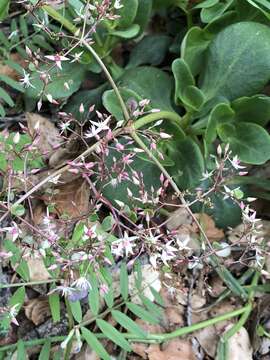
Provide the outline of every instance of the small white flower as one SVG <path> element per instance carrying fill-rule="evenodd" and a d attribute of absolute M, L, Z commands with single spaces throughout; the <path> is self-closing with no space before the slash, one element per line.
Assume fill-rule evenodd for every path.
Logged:
<path fill-rule="evenodd" d="M 66 61 L 70 59 L 64 56 L 62 56 L 58 54 L 55 55 L 50 55 L 44 56 L 48 59 L 55 62 L 57 67 L 62 70 L 62 66 L 61 62 L 64 61 Z"/>
<path fill-rule="evenodd" d="M 116 0 L 114 6 L 115 9 L 117 10 L 123 7 L 123 5 L 119 2 L 122 0 Z"/>
<path fill-rule="evenodd" d="M 87 290 L 91 289 L 91 285 L 89 281 L 84 277 L 81 277 L 79 278 L 72 283 L 71 286 L 82 290 Z"/>
<path fill-rule="evenodd" d="M 247 167 L 243 166 L 241 166 L 240 163 L 240 161 L 237 155 L 235 155 L 232 160 L 230 158 L 229 160 L 234 168 L 237 170 L 239 169 L 243 169 Z"/>
<path fill-rule="evenodd" d="M 99 140 L 99 136 L 98 135 L 101 131 L 108 130 L 110 129 L 108 125 L 109 121 L 110 121 L 110 117 L 107 118 L 107 119 L 102 122 L 101 120 L 100 122 L 90 121 L 91 125 L 92 123 L 90 130 L 85 133 L 85 137 L 88 138 L 97 137 Z"/>
<path fill-rule="evenodd" d="M 133 247 L 137 244 L 133 242 L 137 239 L 139 238 L 137 236 L 133 236 L 129 237 L 127 233 L 128 232 L 124 232 L 124 237 L 113 242 L 112 245 L 112 253 L 117 256 L 123 256 L 124 252 L 127 257 L 129 254 L 133 254 Z"/>
<path fill-rule="evenodd" d="M 23 69 L 24 76 L 22 76 L 24 77 L 20 79 L 20 83 L 21 82 L 23 87 L 28 88 L 30 87 L 35 88 L 31 83 L 31 78 L 29 73 L 28 73 Z"/>

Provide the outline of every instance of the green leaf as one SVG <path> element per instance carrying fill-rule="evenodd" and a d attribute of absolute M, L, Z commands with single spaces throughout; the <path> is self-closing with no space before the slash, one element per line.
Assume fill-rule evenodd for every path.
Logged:
<path fill-rule="evenodd" d="M 155 66 L 161 64 L 164 59 L 169 47 L 171 42 L 171 38 L 166 35 L 161 35 L 156 34 L 152 35 L 147 35 L 139 42 L 134 46 L 130 54 L 129 62 L 126 68 L 130 68 L 142 65 L 151 65 Z"/>
<path fill-rule="evenodd" d="M 256 95 L 251 97 L 243 97 L 233 101 L 231 105 L 235 112 L 235 120 L 238 121 L 251 122 L 263 126 L 267 125 L 270 119 L 270 97 L 262 95 Z"/>
<path fill-rule="evenodd" d="M 189 86 L 194 86 L 195 82 L 192 74 L 189 67 L 186 62 L 182 59 L 177 59 L 173 61 L 172 66 L 172 71 L 174 76 L 175 82 L 175 101 L 176 105 L 181 103 L 183 94 L 185 89 Z"/>
<path fill-rule="evenodd" d="M 227 27 L 216 36 L 209 46 L 207 60 L 204 72 L 200 79 L 202 84 L 201 88 L 208 100 L 218 96 L 223 96 L 231 100 L 235 99 L 242 96 L 249 96 L 254 94 L 261 90 L 270 78 L 270 30 L 268 26 L 253 22 L 240 22 Z"/>
<path fill-rule="evenodd" d="M 10 213 L 16 216 L 20 216 L 24 215 L 25 211 L 25 209 L 23 205 L 19 204 L 17 205 L 12 205 L 10 211 L 12 212 Z"/>
<path fill-rule="evenodd" d="M 1 0 L 0 5 L 0 21 L 2 21 L 7 17 L 10 3 L 10 0 Z"/>
<path fill-rule="evenodd" d="M 4 89 L 0 87 L 0 99 L 2 99 L 10 106 L 14 106 L 14 102 L 10 96 Z"/>
<path fill-rule="evenodd" d="M 219 2 L 219 0 L 205 0 L 199 3 L 195 6 L 192 8 L 195 9 L 208 8 L 213 6 Z"/>
<path fill-rule="evenodd" d="M 47 86 L 46 85 L 45 94 L 49 94 L 51 95 L 53 99 L 62 99 L 68 97 L 78 90 L 81 84 L 85 77 L 87 66 L 77 63 L 63 62 L 61 72 L 55 65 L 51 70 L 52 64 L 44 66 L 39 70 L 46 72 L 50 69 L 50 74 L 51 80 Z M 44 84 L 40 78 L 40 73 L 35 71 L 32 75 L 32 80 L 31 82 L 34 87 L 28 87 L 25 91 L 25 95 L 30 98 L 39 99 L 41 90 L 43 90 Z M 66 88 L 65 83 L 68 83 L 69 89 Z M 43 99 L 48 100 L 44 94 Z"/>
<path fill-rule="evenodd" d="M 173 177 L 176 182 L 181 188 L 186 189 L 190 189 L 196 187 L 199 183 L 202 177 L 204 170 L 204 162 L 202 154 L 200 149 L 198 145 L 190 138 L 186 138 L 176 143 L 170 142 L 174 145 L 168 148 L 168 154 L 175 163 L 175 166 L 167 169 Z"/>
<path fill-rule="evenodd" d="M 142 307 L 136 304 L 130 302 L 126 303 L 126 304 L 129 310 L 135 315 L 141 319 L 151 324 L 157 324 L 159 323 L 159 319 L 151 313 L 150 313 Z"/>
<path fill-rule="evenodd" d="M 105 301 L 108 308 L 113 308 L 114 302 L 114 292 L 112 287 L 110 285 L 109 288 L 107 292 L 105 293 L 103 297 Z"/>
<path fill-rule="evenodd" d="M 143 33 L 150 19 L 152 10 L 152 0 L 139 0 L 138 2 L 138 6 L 136 16 L 134 20 L 134 23 L 138 24 L 140 27 L 140 33 Z"/>
<path fill-rule="evenodd" d="M 165 110 L 174 111 L 171 105 L 172 82 L 171 78 L 168 74 L 157 68 L 144 66 L 145 67 L 139 67 L 135 69 L 134 68 L 126 70 L 119 80 L 119 86 L 127 88 L 138 94 L 141 98 L 146 99 L 150 99 L 151 103 L 150 104 L 151 108 L 157 108 L 161 110 Z"/>
<path fill-rule="evenodd" d="M 39 355 L 38 360 L 49 360 L 50 356 L 51 344 L 50 340 L 46 340 L 46 341 L 43 346 Z"/>
<path fill-rule="evenodd" d="M 55 293 L 49 295 L 49 303 L 50 309 L 52 316 L 54 324 L 55 322 L 59 322 L 61 317 L 60 314 L 60 299 L 59 294 Z"/>
<path fill-rule="evenodd" d="M 205 31 L 198 27 L 192 27 L 187 33 L 181 45 L 181 56 L 186 63 L 188 64 L 193 75 L 194 76 L 198 75 L 202 68 L 204 62 L 206 51 L 210 42 L 210 37 Z"/>
<path fill-rule="evenodd" d="M 185 88 L 182 94 L 182 100 L 185 105 L 189 108 L 196 111 L 200 110 L 200 109 L 204 103 L 205 99 L 203 92 L 197 87 L 192 85 L 190 85 Z"/>
<path fill-rule="evenodd" d="M 16 360 L 25 360 L 27 358 L 26 353 L 24 342 L 23 340 L 19 340 L 17 344 L 17 355 Z"/>
<path fill-rule="evenodd" d="M 223 103 L 219 103 L 221 104 L 216 105 L 211 112 L 209 118 L 207 125 L 205 136 L 205 141 L 210 144 L 214 142 L 216 138 L 217 132 L 217 128 L 218 124 L 221 124 L 232 121 L 233 118 L 235 114 L 231 107 L 227 104 Z"/>
<path fill-rule="evenodd" d="M 128 276 L 127 267 L 125 262 L 122 262 L 120 270 L 120 291 L 122 296 L 124 300 L 127 300 L 128 296 L 129 288 L 129 281 Z"/>
<path fill-rule="evenodd" d="M 204 23 L 209 23 L 213 21 L 218 18 L 226 11 L 233 1 L 233 0 L 226 1 L 228 2 L 224 3 L 219 2 L 214 5 L 210 7 L 205 8 L 205 6 L 201 11 L 201 15 L 200 13 L 201 21 Z"/>
<path fill-rule="evenodd" d="M 110 31 L 110 35 L 116 36 L 120 38 L 126 39 L 130 39 L 137 36 L 138 35 L 140 30 L 140 26 L 137 24 L 132 24 L 131 26 L 123 30 L 116 30 Z"/>
<path fill-rule="evenodd" d="M 140 298 L 143 304 L 148 310 L 151 313 L 155 316 L 159 317 L 161 320 L 163 313 L 163 309 L 159 306 L 157 305 L 152 301 L 146 297 L 144 295 L 140 294 Z"/>
<path fill-rule="evenodd" d="M 154 288 L 151 286 L 149 287 L 151 292 L 154 297 L 156 303 L 157 303 L 161 306 L 165 306 L 165 304 L 164 300 L 160 294 L 158 294 L 160 293 L 156 291 L 155 288 Z"/>
<path fill-rule="evenodd" d="M 131 319 L 125 314 L 117 310 L 112 310 L 112 312 L 111 312 L 114 319 L 124 328 L 131 333 L 136 335 L 139 337 L 145 338 L 147 336 L 143 329 L 140 327 Z"/>
<path fill-rule="evenodd" d="M 112 325 L 102 319 L 97 319 L 96 322 L 98 326 L 105 336 L 126 351 L 131 351 L 132 349 L 129 343 L 120 332 L 115 329 Z"/>
<path fill-rule="evenodd" d="M 103 219 L 102 224 L 102 229 L 107 232 L 108 231 L 110 231 L 115 223 L 115 220 L 113 216 L 111 215 L 109 215 Z"/>
<path fill-rule="evenodd" d="M 81 330 L 83 338 L 85 339 L 89 347 L 99 356 L 104 360 L 110 360 L 111 358 L 109 354 L 106 351 L 103 346 L 93 333 L 86 328 L 82 326 Z"/>
<path fill-rule="evenodd" d="M 130 27 L 133 23 L 135 19 L 137 13 L 138 5 L 138 0 L 122 0 L 121 3 L 122 7 L 118 10 L 114 12 L 121 17 L 116 21 L 117 23 L 117 28 L 126 28 Z"/>
<path fill-rule="evenodd" d="M 93 275 L 90 282 L 91 284 L 91 288 L 89 289 L 88 300 L 91 311 L 95 317 L 96 315 L 97 317 L 99 310 L 99 293 L 97 280 L 95 276 Z"/>
<path fill-rule="evenodd" d="M 69 305 L 73 316 L 75 320 L 79 323 L 82 321 L 82 312 L 81 305 L 79 300 L 75 301 L 69 301 Z"/>
<path fill-rule="evenodd" d="M 24 91 L 25 93 L 25 90 L 22 85 L 18 82 L 5 75 L 0 75 L 0 81 L 2 81 L 14 89 L 18 91 L 23 93 Z"/>
<path fill-rule="evenodd" d="M 102 97 L 103 104 L 107 111 L 110 113 L 119 121 L 124 119 L 124 117 L 121 106 L 120 107 L 119 101 L 114 91 L 115 90 L 109 90 L 105 91 Z M 123 88 L 119 88 L 120 93 L 126 105 L 128 105 L 131 100 L 136 100 L 134 101 L 138 102 L 143 99 L 135 92 L 129 89 Z"/>
<path fill-rule="evenodd" d="M 18 312 L 22 306 L 24 302 L 25 298 L 25 287 L 21 286 L 23 287 L 21 287 L 14 292 L 16 293 L 14 293 L 9 301 L 9 306 L 12 307 L 16 305 L 16 311 Z"/>
<path fill-rule="evenodd" d="M 217 127 L 219 137 L 221 138 L 223 142 L 231 144 L 229 145 L 234 154 L 238 155 L 241 161 L 247 163 L 259 165 L 264 163 L 270 159 L 270 137 L 266 130 L 257 124 L 245 122 L 241 122 L 234 124 L 222 124 Z"/>

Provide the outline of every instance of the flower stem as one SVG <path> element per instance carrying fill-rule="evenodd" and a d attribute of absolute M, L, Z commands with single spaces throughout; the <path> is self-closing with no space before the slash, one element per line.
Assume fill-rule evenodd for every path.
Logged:
<path fill-rule="evenodd" d="M 177 113 L 169 111 L 159 111 L 161 112 L 152 113 L 144 116 L 140 118 L 134 122 L 134 127 L 136 130 L 155 121 L 157 121 L 161 119 L 166 119 L 171 121 L 179 126 L 180 125 L 181 127 L 181 123 L 182 119 Z"/>

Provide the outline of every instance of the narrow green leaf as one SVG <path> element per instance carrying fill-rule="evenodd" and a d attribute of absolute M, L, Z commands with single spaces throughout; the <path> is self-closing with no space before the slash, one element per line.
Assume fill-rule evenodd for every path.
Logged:
<path fill-rule="evenodd" d="M 96 278 L 92 277 L 90 283 L 91 281 L 91 289 L 89 289 L 88 300 L 90 308 L 94 316 L 97 316 L 99 311 L 99 293 L 98 286 Z"/>
<path fill-rule="evenodd" d="M 17 305 L 16 307 L 16 311 L 18 312 L 22 306 L 24 302 L 25 296 L 25 287 L 21 286 L 23 287 L 18 288 L 12 296 L 10 300 L 9 301 L 9 306 L 11 307 Z"/>
<path fill-rule="evenodd" d="M 71 301 L 69 301 L 69 303 L 71 310 L 73 316 L 75 320 L 79 323 L 82 321 L 82 312 L 81 305 L 79 300 L 73 302 Z"/>
<path fill-rule="evenodd" d="M 14 102 L 10 96 L 4 89 L 0 87 L 0 99 L 2 99 L 10 106 L 14 106 Z"/>
<path fill-rule="evenodd" d="M 24 344 L 23 340 L 19 340 L 17 344 L 17 355 L 16 360 L 25 360 L 26 358 L 26 353 Z"/>
<path fill-rule="evenodd" d="M 161 318 L 163 314 L 163 309 L 157 305 L 149 299 L 146 297 L 142 295 L 140 295 L 140 299 L 141 299 L 143 304 L 149 311 L 151 313 L 155 316 L 159 317 Z"/>
<path fill-rule="evenodd" d="M 6 113 L 4 108 L 0 103 L 0 116 L 3 117 L 7 114 Z"/>
<path fill-rule="evenodd" d="M 127 300 L 128 296 L 128 292 L 129 288 L 128 289 L 129 283 L 128 276 L 127 267 L 125 262 L 122 262 L 120 272 L 120 291 L 122 296 L 124 300 Z"/>
<path fill-rule="evenodd" d="M 104 296 L 103 296 L 107 306 L 110 308 L 112 308 L 114 304 L 114 295 L 113 288 L 111 287 L 109 287 L 109 289 Z"/>
<path fill-rule="evenodd" d="M 53 322 L 59 322 L 60 320 L 60 298 L 59 294 L 55 293 L 49 295 L 49 303 L 52 316 L 53 320 Z"/>
<path fill-rule="evenodd" d="M 20 29 L 20 30 L 25 38 L 28 37 L 28 28 L 27 23 L 25 19 L 25 16 L 24 15 L 20 15 L 19 19 Z"/>
<path fill-rule="evenodd" d="M 83 338 L 85 339 L 89 347 L 99 356 L 104 360 L 110 360 L 111 358 L 109 354 L 106 351 L 103 346 L 93 333 L 86 328 L 82 326 L 81 330 Z"/>
<path fill-rule="evenodd" d="M 165 306 L 164 300 L 163 299 L 159 293 L 151 286 L 150 285 L 150 290 L 155 299 L 156 303 L 157 303 L 161 306 Z"/>
<path fill-rule="evenodd" d="M 146 337 L 146 334 L 144 330 L 140 327 L 131 319 L 125 314 L 117 310 L 112 310 L 112 312 L 111 312 L 114 319 L 124 328 L 131 333 L 132 333 L 139 336 L 140 337 Z"/>
<path fill-rule="evenodd" d="M 46 341 L 43 346 L 39 355 L 38 360 L 49 360 L 50 356 L 51 344 L 50 340 L 46 340 Z"/>
<path fill-rule="evenodd" d="M 24 89 L 22 85 L 18 82 L 12 79 L 5 75 L 0 75 L 0 81 L 2 81 L 16 90 L 22 92 L 24 92 Z"/>
<path fill-rule="evenodd" d="M 129 310 L 135 315 L 145 321 L 151 324 L 155 324 L 159 323 L 159 319 L 151 313 L 150 313 L 140 306 L 136 304 L 129 302 L 126 304 Z"/>
<path fill-rule="evenodd" d="M 127 351 L 131 351 L 132 350 L 130 345 L 129 343 L 120 332 L 116 330 L 113 326 L 104 320 L 102 319 L 97 319 L 96 323 L 105 336 L 107 337 L 116 344 L 122 348 Z"/>

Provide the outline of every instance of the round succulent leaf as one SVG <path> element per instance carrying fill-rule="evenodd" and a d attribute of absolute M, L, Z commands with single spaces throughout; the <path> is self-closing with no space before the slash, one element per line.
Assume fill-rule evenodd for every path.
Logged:
<path fill-rule="evenodd" d="M 232 100 L 244 96 L 249 96 L 255 94 L 261 90 L 270 78 L 270 28 L 260 23 L 250 22 L 240 22 L 229 26 L 220 32 L 209 45 L 205 70 L 200 79 L 201 88 L 206 95 L 207 100 L 220 95 Z"/>

